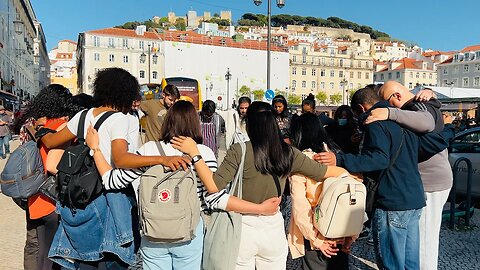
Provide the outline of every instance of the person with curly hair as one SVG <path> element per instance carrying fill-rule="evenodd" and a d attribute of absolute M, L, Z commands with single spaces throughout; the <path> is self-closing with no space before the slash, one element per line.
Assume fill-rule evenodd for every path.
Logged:
<path fill-rule="evenodd" d="M 135 251 L 138 247 L 139 239 L 138 222 L 135 195 L 132 185 L 128 185 L 124 188 L 113 191 L 105 190 L 84 209 L 76 209 L 73 215 L 71 209 L 66 206 L 59 205 L 58 210 L 61 216 L 60 225 L 48 257 L 67 268 L 92 269 L 125 269 L 135 263 Z M 189 160 L 178 156 L 173 157 L 157 156 L 139 156 L 134 154 L 137 143 L 129 135 L 133 129 L 138 133 L 138 123 L 132 125 L 128 115 L 140 91 L 138 80 L 126 70 L 119 68 L 107 68 L 98 72 L 94 82 L 94 89 L 93 93 L 94 107 L 88 110 L 85 119 L 83 135 L 85 139 L 89 125 L 94 125 L 105 112 L 115 112 L 106 119 L 98 130 L 100 140 L 98 148 L 92 150 L 93 155 L 98 151 L 102 152 L 110 166 L 117 168 L 137 168 L 161 164 L 175 170 L 181 167 L 186 168 Z M 77 113 L 68 123 L 64 129 L 56 133 L 44 135 L 40 140 L 49 147 L 57 147 L 68 141 L 77 138 L 80 113 Z M 87 216 L 89 221 L 84 221 Z M 91 228 L 95 228 L 94 233 Z"/>
<path fill-rule="evenodd" d="M 48 257 L 48 253 L 56 231 L 58 226 L 58 215 L 55 211 L 55 202 L 44 195 L 40 193 L 28 198 L 27 221 L 27 238 L 25 253 L 31 254 L 37 253 L 29 248 L 31 247 L 36 250 L 35 245 L 31 245 L 32 231 L 36 232 L 36 236 L 38 240 L 37 269 L 52 269 L 52 267 L 57 267 Z M 35 126 L 42 126 L 54 130 L 60 130 L 64 128 L 69 117 L 71 117 L 80 110 L 80 107 L 74 104 L 72 100 L 72 95 L 67 88 L 58 84 L 51 84 L 40 91 L 30 104 L 22 118 L 23 120 L 30 119 L 35 119 Z M 44 144 L 40 143 L 40 154 L 45 168 L 47 156 L 51 149 Z"/>

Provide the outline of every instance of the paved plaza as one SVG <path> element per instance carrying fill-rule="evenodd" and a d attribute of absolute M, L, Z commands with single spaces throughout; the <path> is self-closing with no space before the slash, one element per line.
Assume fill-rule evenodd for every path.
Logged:
<path fill-rule="evenodd" d="M 469 270 L 480 269 L 480 227 L 480 210 L 477 209 L 471 221 L 472 229 L 466 230 L 461 229 L 452 231 L 443 224 L 440 240 L 439 269 L 448 269 Z M 11 199 L 3 195 L 0 195 L 1 212 L 0 217 L 0 269 L 19 270 L 23 269 L 23 248 L 25 241 L 25 212 L 18 207 Z M 366 240 L 359 240 L 353 247 L 351 259 L 351 269 L 377 269 L 374 262 L 373 246 L 367 245 Z M 3 169 L 6 160 L 0 160 L 0 169 Z M 12 141 L 12 147 L 13 149 L 18 145 L 18 141 Z"/>

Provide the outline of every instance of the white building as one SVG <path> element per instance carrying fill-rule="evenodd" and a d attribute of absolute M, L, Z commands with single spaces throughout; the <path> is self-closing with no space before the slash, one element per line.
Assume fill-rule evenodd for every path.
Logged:
<path fill-rule="evenodd" d="M 374 44 L 374 59 L 381 61 L 385 61 L 398 60 L 405 58 L 408 56 L 408 50 L 405 44 L 397 42 L 387 42 L 375 41 Z"/>
<path fill-rule="evenodd" d="M 39 90 L 49 84 L 49 62 L 46 49 L 45 38 L 41 24 L 37 20 L 36 16 L 29 0 L 5 0 L 0 2 L 0 63 L 1 91 L 7 92 L 13 99 L 22 100 L 30 99 L 33 95 L 37 94 Z M 12 104 L 12 100 L 7 101 L 2 97 L 2 103 L 6 102 Z M 15 104 L 19 105 L 19 101 Z"/>
<path fill-rule="evenodd" d="M 234 26 L 227 26 L 225 30 L 220 30 L 218 24 L 214 23 L 212 23 L 202 22 L 200 26 L 194 31 L 197 33 L 203 35 L 211 36 L 228 37 L 232 37 L 236 34 Z"/>
<path fill-rule="evenodd" d="M 450 86 L 466 88 L 480 88 L 480 45 L 475 45 L 473 46 L 469 46 L 456 53 L 449 59 L 438 65 L 437 74 L 438 72 L 438 85 L 446 87 Z"/>
<path fill-rule="evenodd" d="M 266 90 L 266 42 L 243 40 L 236 41 L 232 38 L 201 35 L 192 31 L 166 31 L 161 33 L 108 28 L 99 30 L 88 31 L 79 35 L 78 50 L 78 62 L 79 86 L 85 93 L 91 93 L 93 89 L 93 82 L 96 71 L 102 68 L 117 66 L 126 69 L 138 78 L 141 84 L 148 82 L 148 64 L 140 61 L 141 54 L 148 51 L 147 46 L 151 45 L 150 83 L 160 83 L 163 77 L 187 77 L 197 79 L 202 89 L 202 99 L 223 100 L 218 104 L 225 109 L 227 102 L 227 87 L 230 91 L 228 95 L 232 101 L 236 96 L 238 90 L 243 84 L 254 90 L 258 89 Z M 273 45 L 271 57 L 271 89 L 285 90 L 289 83 L 289 56 L 288 51 Z M 228 84 L 224 77 L 228 69 L 232 76 Z M 157 62 L 153 63 L 153 54 L 157 55 Z"/>
<path fill-rule="evenodd" d="M 77 51 L 78 85 L 79 91 L 89 94 L 92 94 L 95 75 L 98 70 L 109 67 L 118 67 L 126 69 L 138 78 L 140 84 L 149 83 L 160 83 L 164 75 L 163 54 L 161 41 L 156 33 L 145 31 L 145 27 L 140 27 L 136 29 L 138 31 L 114 28 L 110 28 L 88 31 L 79 35 Z M 144 59 L 141 58 L 143 53 Z"/>

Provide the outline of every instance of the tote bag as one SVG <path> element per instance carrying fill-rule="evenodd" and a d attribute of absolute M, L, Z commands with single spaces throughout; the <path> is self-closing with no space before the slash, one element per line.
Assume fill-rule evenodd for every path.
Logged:
<path fill-rule="evenodd" d="M 210 221 L 208 225 L 204 239 L 203 269 L 208 270 L 231 270 L 235 269 L 237 260 L 241 236 L 242 220 L 242 215 L 231 211 L 216 210 L 212 213 Z M 246 147 L 244 142 L 240 142 L 242 153 L 241 162 L 230 187 L 229 194 L 242 199 L 242 186 L 244 162 L 245 160 Z"/>

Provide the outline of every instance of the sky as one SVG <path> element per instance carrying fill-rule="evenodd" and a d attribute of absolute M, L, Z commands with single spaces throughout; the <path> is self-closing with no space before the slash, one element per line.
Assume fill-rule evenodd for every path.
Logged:
<path fill-rule="evenodd" d="M 272 0 L 272 14 L 284 14 L 319 17 L 324 18 L 335 16 L 363 25 L 368 25 L 377 30 L 388 33 L 392 37 L 407 41 L 414 42 L 425 49 L 444 50 L 442 51 L 458 50 L 471 45 L 480 44 L 480 17 L 478 12 L 480 8 L 480 0 L 403 0 L 399 1 L 381 0 L 285 0 L 286 4 L 284 8 L 280 9 L 275 5 L 276 0 Z M 38 19 L 42 24 L 46 36 L 48 49 L 54 48 L 59 40 L 66 39 L 77 41 L 78 33 L 90 30 L 100 29 L 122 24 L 128 21 L 142 21 L 150 19 L 154 16 L 165 17 L 169 11 L 174 11 L 179 17 L 185 15 L 188 10 L 193 9 L 200 15 L 205 11 L 211 11 L 212 14 L 221 10 L 231 10 L 235 21 L 245 12 L 266 14 L 267 8 L 266 0 L 258 7 L 254 5 L 253 0 L 31 0 L 35 12 Z"/>

